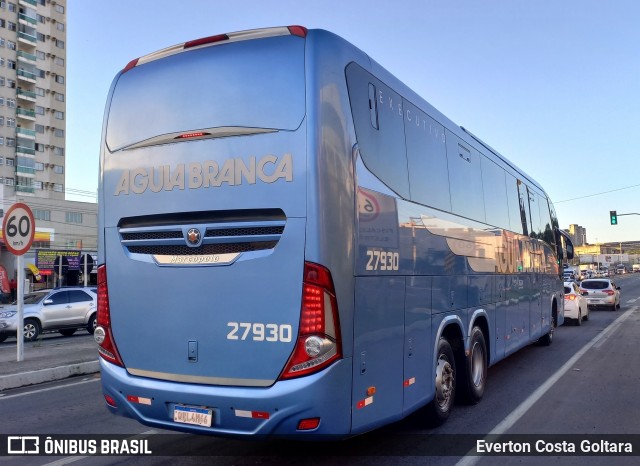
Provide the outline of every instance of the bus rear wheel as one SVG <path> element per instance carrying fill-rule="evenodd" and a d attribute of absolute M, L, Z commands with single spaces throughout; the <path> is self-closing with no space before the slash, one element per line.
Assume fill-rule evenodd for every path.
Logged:
<path fill-rule="evenodd" d="M 435 371 L 435 394 L 433 399 L 427 406 L 429 419 L 433 425 L 439 425 L 445 422 L 448 418 L 452 410 L 455 398 L 456 384 L 456 368 L 454 354 L 450 343 L 444 338 L 440 338 L 438 344 Z"/>
<path fill-rule="evenodd" d="M 476 404 L 482 399 L 485 389 L 488 369 L 487 356 L 487 349 L 484 334 L 480 328 L 476 326 L 471 331 L 469 347 L 469 355 L 466 359 L 466 377 L 464 400 L 472 404 Z"/>

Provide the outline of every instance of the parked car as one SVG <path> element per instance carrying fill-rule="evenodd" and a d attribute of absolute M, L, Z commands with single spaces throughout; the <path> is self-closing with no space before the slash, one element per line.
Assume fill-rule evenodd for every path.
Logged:
<path fill-rule="evenodd" d="M 572 319 L 575 325 L 581 326 L 583 320 L 585 321 L 589 320 L 589 309 L 586 297 L 575 282 L 571 281 L 565 281 L 564 286 L 564 290 L 565 294 L 564 299 L 564 315 L 565 319 Z"/>
<path fill-rule="evenodd" d="M 585 279 L 580 284 L 580 289 L 587 293 L 586 296 L 588 304 L 591 307 L 605 306 L 613 310 L 620 307 L 620 287 L 615 285 L 615 283 L 610 278 L 594 278 L 592 279 Z"/>
<path fill-rule="evenodd" d="M 92 334 L 95 328 L 97 296 L 94 289 L 79 287 L 70 287 L 50 290 L 44 290 L 26 294 L 24 298 L 24 325 L 23 332 L 25 341 L 35 341 L 42 332 L 57 331 L 66 336 L 73 335 L 78 328 L 83 328 Z M 18 326 L 17 317 L 17 303 L 12 305 L 0 306 L 0 342 L 4 341 L 7 337 L 16 335 Z"/>

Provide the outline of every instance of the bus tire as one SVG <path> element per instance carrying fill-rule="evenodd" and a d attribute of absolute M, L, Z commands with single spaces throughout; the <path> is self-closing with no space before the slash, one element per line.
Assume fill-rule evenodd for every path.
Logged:
<path fill-rule="evenodd" d="M 471 404 L 476 404 L 482 399 L 485 389 L 488 369 L 487 356 L 487 348 L 484 334 L 480 328 L 476 326 L 471 331 L 469 347 L 469 356 L 465 359 L 466 363 L 466 367 L 463 400 Z"/>
<path fill-rule="evenodd" d="M 555 330 L 556 324 L 556 319 L 555 315 L 553 316 L 552 317 L 551 326 L 549 332 L 543 336 L 538 340 L 538 343 L 543 346 L 549 346 L 552 344 L 553 340 L 553 335 Z"/>
<path fill-rule="evenodd" d="M 431 424 L 436 425 L 441 425 L 447 420 L 452 410 L 455 398 L 456 384 L 456 369 L 454 353 L 448 340 L 444 338 L 440 338 L 437 349 L 435 372 L 435 392 L 433 400 L 427 406 L 427 413 Z"/>

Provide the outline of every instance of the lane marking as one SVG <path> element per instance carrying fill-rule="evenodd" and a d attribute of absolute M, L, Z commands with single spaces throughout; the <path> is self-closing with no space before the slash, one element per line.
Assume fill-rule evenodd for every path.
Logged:
<path fill-rule="evenodd" d="M 100 381 L 100 378 L 94 378 L 92 379 L 84 380 L 77 382 L 62 385 L 53 387 L 43 388 L 26 392 L 16 394 L 8 395 L 0 395 L 0 401 L 13 398 L 21 397 L 34 394 L 55 390 L 93 382 Z"/>
<path fill-rule="evenodd" d="M 634 312 L 638 310 L 638 306 L 633 306 L 597 335 L 571 358 L 525 400 L 517 407 L 491 431 L 487 435 L 486 440 L 488 440 L 493 436 L 497 436 L 505 434 L 516 422 L 522 418 L 531 407 L 543 397 L 546 393 L 586 352 L 612 333 Z M 475 454 L 475 449 L 471 449 L 455 466 L 473 466 L 484 456 L 469 456 Z"/>

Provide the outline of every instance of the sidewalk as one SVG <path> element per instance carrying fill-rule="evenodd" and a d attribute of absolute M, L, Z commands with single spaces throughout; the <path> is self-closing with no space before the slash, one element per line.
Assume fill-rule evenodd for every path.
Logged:
<path fill-rule="evenodd" d="M 98 353 L 96 344 L 92 338 L 65 338 L 58 341 L 25 342 L 23 361 L 18 362 L 16 345 L 4 343 L 0 349 L 0 393 L 4 390 L 58 380 L 77 375 L 89 374 L 99 372 Z"/>

